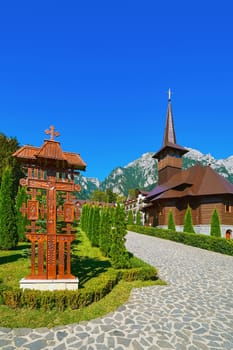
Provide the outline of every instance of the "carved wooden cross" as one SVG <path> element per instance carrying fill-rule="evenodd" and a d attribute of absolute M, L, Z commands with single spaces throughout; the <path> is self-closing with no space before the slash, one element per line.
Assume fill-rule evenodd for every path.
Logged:
<path fill-rule="evenodd" d="M 56 137 L 60 136 L 60 133 L 55 131 L 55 127 L 54 126 L 50 126 L 50 129 L 46 129 L 45 132 L 46 134 L 50 134 L 50 140 L 52 140 L 53 142 L 55 135 Z"/>
<path fill-rule="evenodd" d="M 30 226 L 26 226 L 26 228 L 31 230 L 31 233 L 37 233 L 35 232 L 41 228 L 41 226 L 37 226 L 35 221 L 32 221 Z"/>
<path fill-rule="evenodd" d="M 71 202 L 72 203 L 75 198 L 74 194 L 73 196 L 72 193 L 68 192 L 67 191 L 65 195 L 62 195 L 62 196 L 65 200 L 65 201 L 70 203 Z"/>
<path fill-rule="evenodd" d="M 37 191 L 37 190 L 36 188 L 33 188 L 29 189 L 26 193 L 31 196 L 32 201 L 33 200 L 36 200 L 36 196 L 37 196 L 41 195 L 41 191 Z"/>

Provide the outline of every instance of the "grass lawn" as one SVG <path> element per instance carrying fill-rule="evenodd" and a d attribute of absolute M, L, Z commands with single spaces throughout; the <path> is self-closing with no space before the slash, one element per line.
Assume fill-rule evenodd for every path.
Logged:
<path fill-rule="evenodd" d="M 19 327 L 26 328 L 49 327 L 74 323 L 90 320 L 107 314 L 113 311 L 128 300 L 132 288 L 137 288 L 159 284 L 165 284 L 160 279 L 153 281 L 138 281 L 130 282 L 120 281 L 109 294 L 99 301 L 81 309 L 75 310 L 68 309 L 62 312 L 54 310 L 50 311 L 23 309 L 12 309 L 4 305 L 0 304 L 0 326 L 12 328 Z M 80 278 L 79 288 L 85 288 L 85 285 L 89 283 L 91 279 L 96 277 L 111 267 L 109 260 L 103 257 L 99 249 L 91 247 L 89 241 L 83 233 L 79 232 L 73 246 L 72 273 Z M 0 286 L 19 287 L 19 280 L 30 274 L 30 261 L 28 257 L 25 257 L 25 249 L 30 247 L 30 243 L 20 243 L 17 249 L 9 251 L 0 251 Z"/>

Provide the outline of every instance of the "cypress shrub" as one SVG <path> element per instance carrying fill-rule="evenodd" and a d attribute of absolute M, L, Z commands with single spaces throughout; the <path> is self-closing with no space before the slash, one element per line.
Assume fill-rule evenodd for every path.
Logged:
<path fill-rule="evenodd" d="M 133 213 L 133 211 L 131 210 L 128 211 L 128 216 L 127 221 L 128 225 L 130 225 L 134 224 Z"/>
<path fill-rule="evenodd" d="M 184 219 L 184 225 L 183 232 L 191 233 L 195 233 L 195 231 L 193 227 L 192 220 L 192 214 L 190 206 L 188 204 L 188 207 L 187 207 Z"/>
<path fill-rule="evenodd" d="M 99 241 L 100 217 L 100 209 L 98 205 L 95 205 L 94 207 L 93 216 L 92 233 L 92 244 L 95 246 L 99 246 Z"/>
<path fill-rule="evenodd" d="M 217 237 L 221 237 L 221 233 L 220 222 L 219 216 L 216 208 L 215 208 L 212 214 L 211 221 L 210 235 L 213 236 Z"/>
<path fill-rule="evenodd" d="M 13 190 L 14 191 L 13 187 L 13 183 L 12 168 L 6 167 L 4 170 L 2 180 L 0 191 L 0 249 L 4 249 L 6 250 L 14 248 L 17 246 L 18 240 L 16 221 L 15 205 L 14 200 Z"/>
<path fill-rule="evenodd" d="M 89 239 L 90 239 L 91 243 L 92 242 L 93 226 L 93 220 L 94 212 L 94 208 L 91 204 L 89 207 L 88 214 L 87 231 L 86 230 Z"/>
<path fill-rule="evenodd" d="M 136 225 L 140 226 L 142 224 L 141 221 L 141 213 L 138 209 L 136 216 Z"/>
<path fill-rule="evenodd" d="M 99 244 L 101 251 L 104 255 L 109 257 L 112 243 L 112 228 L 113 224 L 114 208 L 104 207 L 101 212 L 100 222 L 99 237 Z"/>
<path fill-rule="evenodd" d="M 80 226 L 83 231 L 87 231 L 85 229 L 85 218 L 87 210 L 87 206 L 85 203 L 82 207 L 80 221 Z"/>
<path fill-rule="evenodd" d="M 173 230 L 171 231 L 176 231 L 176 230 L 173 214 L 172 209 L 170 209 L 168 213 L 168 229 Z"/>
<path fill-rule="evenodd" d="M 112 264 L 114 268 L 127 268 L 129 265 L 129 256 L 128 252 L 125 247 L 125 236 L 127 232 L 126 216 L 124 207 L 120 205 L 118 201 L 115 211 L 114 221 L 114 225 L 112 237 L 112 244 L 110 252 L 110 256 Z"/>
<path fill-rule="evenodd" d="M 20 241 L 22 242 L 27 240 L 25 233 L 26 231 L 26 226 L 28 223 L 27 217 L 26 216 L 24 217 L 21 212 L 20 210 L 22 206 L 22 204 L 27 202 L 27 198 L 26 189 L 27 188 L 19 186 L 18 188 L 18 192 L 16 198 L 16 205 L 15 203 L 16 211 L 16 221 L 17 229 L 19 240 Z"/>

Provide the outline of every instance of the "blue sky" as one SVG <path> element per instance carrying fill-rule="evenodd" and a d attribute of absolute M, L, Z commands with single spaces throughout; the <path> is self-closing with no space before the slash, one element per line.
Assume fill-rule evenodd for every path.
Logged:
<path fill-rule="evenodd" d="M 16 136 L 20 145 L 29 144 L 40 146 L 46 137 L 43 131 L 53 124 L 61 135 L 59 139 L 63 150 L 80 153 L 87 164 L 86 176 L 97 177 L 102 181 L 116 166 L 123 166 L 140 157 L 143 153 L 156 151 L 161 148 L 167 107 L 167 89 L 172 89 L 172 104 L 177 141 L 180 145 L 197 149 L 204 153 L 210 153 L 216 158 L 226 158 L 233 154 L 233 113 L 232 109 L 233 93 L 233 28 L 232 24 L 233 8 L 233 1 L 155 1 L 120 1 L 67 1 L 8 1 L 0 3 L 0 131 L 9 137 Z"/>

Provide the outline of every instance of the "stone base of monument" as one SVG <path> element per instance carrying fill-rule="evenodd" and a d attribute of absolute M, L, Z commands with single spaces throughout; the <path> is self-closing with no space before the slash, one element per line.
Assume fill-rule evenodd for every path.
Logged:
<path fill-rule="evenodd" d="M 77 290 L 78 288 L 79 279 L 78 278 L 72 279 L 57 279 L 51 280 L 39 279 L 37 280 L 27 279 L 24 278 L 20 280 L 20 288 L 23 289 L 29 289 L 45 291 L 66 290 Z"/>

